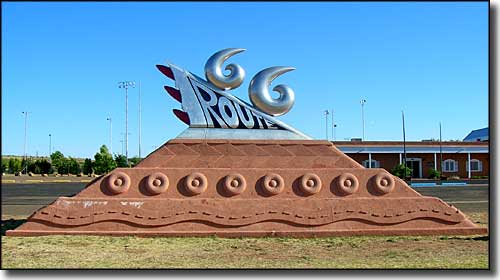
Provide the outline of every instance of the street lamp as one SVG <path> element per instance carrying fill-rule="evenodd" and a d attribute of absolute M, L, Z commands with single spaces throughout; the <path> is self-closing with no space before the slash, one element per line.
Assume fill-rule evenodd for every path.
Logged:
<path fill-rule="evenodd" d="M 23 111 L 22 114 L 24 114 L 25 122 L 24 140 L 24 151 L 25 167 L 25 172 L 27 175 L 27 122 L 28 114 L 32 112 Z"/>
<path fill-rule="evenodd" d="M 121 155 L 125 154 L 124 153 L 124 147 L 123 143 L 124 145 L 124 140 L 120 140 L 121 145 L 122 149 Z"/>
<path fill-rule="evenodd" d="M 126 106 L 125 111 L 126 115 L 125 122 L 126 127 L 125 138 L 125 151 L 127 167 L 128 165 L 129 167 L 128 162 L 128 88 L 130 87 L 134 88 L 135 86 L 135 82 L 131 81 L 125 81 L 117 83 L 119 84 L 119 88 L 124 88 L 125 90 L 126 95 L 125 96 Z"/>
<path fill-rule="evenodd" d="M 325 116 L 326 132 L 326 140 L 328 140 L 328 116 L 330 112 L 327 110 L 324 111 Z"/>
<path fill-rule="evenodd" d="M 51 136 L 53 136 L 49 133 L 48 137 L 49 135 L 49 158 L 50 160 L 51 150 L 51 146 L 52 148 L 51 141 Z"/>
<path fill-rule="evenodd" d="M 363 98 L 360 102 L 362 111 L 362 141 L 366 140 L 365 139 L 365 129 L 364 112 L 364 105 L 367 101 L 364 99 Z"/>
<path fill-rule="evenodd" d="M 139 159 L 141 159 L 141 81 L 139 81 Z"/>
<path fill-rule="evenodd" d="M 332 133 L 333 141 L 335 141 L 335 129 L 336 125 L 334 121 L 334 112 L 332 108 L 331 112 L 331 116 L 332 128 Z"/>
<path fill-rule="evenodd" d="M 110 153 L 113 154 L 112 147 L 112 119 L 113 118 L 109 117 L 107 119 L 110 123 L 109 138 L 110 136 Z"/>
<path fill-rule="evenodd" d="M 336 130 L 337 124 L 334 123 L 333 126 L 333 140 L 336 141 Z"/>
<path fill-rule="evenodd" d="M 405 180 L 407 176 L 406 173 L 406 167 L 407 163 L 406 156 L 406 142 L 405 129 L 405 125 L 404 112 L 402 109 L 402 116 L 403 140 L 403 151 L 404 157 L 403 162 L 404 174 L 404 178 Z"/>

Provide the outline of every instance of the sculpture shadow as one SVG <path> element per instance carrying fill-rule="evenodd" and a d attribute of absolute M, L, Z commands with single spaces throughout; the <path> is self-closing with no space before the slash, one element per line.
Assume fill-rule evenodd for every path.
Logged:
<path fill-rule="evenodd" d="M 13 230 L 25 223 L 28 220 L 26 219 L 10 219 L 8 220 L 2 220 L 1 223 L 1 235 L 5 237 L 6 231 L 11 230 Z"/>
<path fill-rule="evenodd" d="M 300 183 L 301 177 L 297 178 L 292 182 L 292 191 L 295 195 L 303 197 L 307 197 L 312 195 L 314 194 L 309 194 L 304 192 L 300 187 Z"/>
<path fill-rule="evenodd" d="M 348 196 L 351 194 L 346 194 L 341 192 L 338 187 L 340 183 L 340 176 L 336 176 L 331 182 L 330 185 L 330 192 L 334 194 L 335 196 L 344 197 Z"/>
<path fill-rule="evenodd" d="M 192 197 L 198 195 L 200 194 L 196 194 L 190 193 L 187 189 L 186 191 L 185 183 L 187 179 L 188 176 L 183 176 L 177 183 L 177 191 L 182 195 L 188 197 Z"/>
<path fill-rule="evenodd" d="M 227 198 L 232 197 L 237 195 L 239 194 L 231 194 L 228 192 L 227 191 L 224 186 L 224 181 L 225 177 L 224 177 L 220 179 L 219 179 L 216 184 L 216 192 L 220 195 Z"/>
<path fill-rule="evenodd" d="M 147 184 L 148 176 L 145 176 L 147 177 L 142 178 L 138 185 L 139 191 L 142 194 L 146 196 L 155 196 L 159 194 L 154 194 L 149 191 L 148 190 L 146 186 Z M 168 189 L 167 190 L 168 192 Z"/>
<path fill-rule="evenodd" d="M 108 196 L 112 196 L 117 195 L 115 194 L 110 191 L 109 190 L 107 186 L 107 181 L 109 181 L 105 179 L 108 177 L 104 178 L 104 176 L 102 181 L 101 179 L 100 185 L 100 189 L 102 193 Z"/>
<path fill-rule="evenodd" d="M 384 195 L 384 194 L 377 191 L 376 186 L 376 180 L 375 176 L 372 176 L 367 182 L 367 191 L 371 194 L 375 196 L 380 196 Z M 395 183 L 396 185 L 396 182 Z"/>
<path fill-rule="evenodd" d="M 265 197 L 269 197 L 273 196 L 265 191 L 263 187 L 264 179 L 264 177 L 260 177 L 257 181 L 255 185 L 255 190 L 258 195 Z"/>

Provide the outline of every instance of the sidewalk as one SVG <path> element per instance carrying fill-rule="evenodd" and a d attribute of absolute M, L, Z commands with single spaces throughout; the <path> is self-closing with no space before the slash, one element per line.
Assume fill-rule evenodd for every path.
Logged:
<path fill-rule="evenodd" d="M 29 176 L 27 175 L 15 176 L 11 174 L 7 174 L 1 178 L 1 184 L 21 184 L 44 183 L 67 183 L 78 182 L 85 183 L 90 182 L 97 177 L 90 177 L 85 175 L 80 177 L 75 176 L 77 175 L 64 176 L 60 176 L 56 177 L 52 175 L 47 176 L 49 177 L 44 177 L 40 175 Z"/>

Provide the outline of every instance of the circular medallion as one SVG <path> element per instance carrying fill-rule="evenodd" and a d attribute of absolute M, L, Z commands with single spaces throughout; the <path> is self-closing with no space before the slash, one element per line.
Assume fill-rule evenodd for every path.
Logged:
<path fill-rule="evenodd" d="M 353 194 L 358 191 L 359 187 L 359 182 L 358 180 L 353 174 L 349 173 L 343 173 L 343 174 L 339 176 L 338 182 L 337 186 L 339 191 L 344 195 L 348 195 Z"/>
<path fill-rule="evenodd" d="M 188 192 L 193 195 L 200 194 L 204 192 L 207 188 L 208 182 L 206 177 L 203 173 L 195 172 L 186 177 L 185 183 L 185 187 Z"/>
<path fill-rule="evenodd" d="M 223 183 L 224 187 L 225 190 L 231 195 L 237 195 L 242 193 L 245 191 L 247 184 L 245 179 L 241 174 L 235 173 L 233 173 L 226 176 Z"/>
<path fill-rule="evenodd" d="M 267 194 L 272 195 L 276 195 L 280 193 L 284 190 L 284 182 L 283 178 L 279 175 L 274 173 L 269 173 L 264 176 L 263 184 L 263 188 Z"/>
<path fill-rule="evenodd" d="M 321 180 L 318 175 L 311 173 L 307 173 L 301 177 L 299 187 L 300 185 L 300 188 L 305 194 L 310 195 L 318 193 L 321 190 L 322 184 Z"/>
<path fill-rule="evenodd" d="M 386 194 L 392 192 L 395 187 L 395 181 L 392 175 L 384 173 L 378 173 L 375 177 L 375 187 L 378 192 L 382 194 Z"/>
<path fill-rule="evenodd" d="M 164 192 L 168 189 L 169 185 L 169 181 L 168 177 L 164 174 L 160 172 L 156 172 L 148 176 L 146 183 L 146 188 L 149 193 L 156 195 Z"/>
<path fill-rule="evenodd" d="M 114 194 L 118 194 L 127 192 L 130 186 L 131 182 L 130 177 L 126 174 L 123 172 L 115 172 L 111 174 L 110 174 L 108 178 L 108 189 Z"/>

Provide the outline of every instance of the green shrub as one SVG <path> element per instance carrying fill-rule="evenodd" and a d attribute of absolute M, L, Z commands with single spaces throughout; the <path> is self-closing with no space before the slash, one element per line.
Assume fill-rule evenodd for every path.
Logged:
<path fill-rule="evenodd" d="M 397 164 L 391 171 L 391 173 L 396 176 L 403 179 L 407 177 L 411 176 L 412 169 L 402 164 Z"/>
<path fill-rule="evenodd" d="M 0 172 L 4 173 L 7 172 L 8 168 L 8 161 L 7 159 L 3 159 L 2 157 L 1 164 L 2 171 Z"/>
<path fill-rule="evenodd" d="M 440 179 L 441 177 L 441 173 L 437 170 L 433 168 L 430 168 L 429 173 L 429 178 L 432 179 Z"/>
<path fill-rule="evenodd" d="M 9 172 L 13 174 L 18 173 L 20 172 L 22 168 L 22 164 L 21 160 L 20 160 L 16 158 L 10 158 L 8 164 L 8 166 Z"/>
<path fill-rule="evenodd" d="M 82 172 L 87 175 L 92 174 L 93 172 L 93 163 L 91 159 L 90 158 L 86 158 L 83 165 Z"/>

